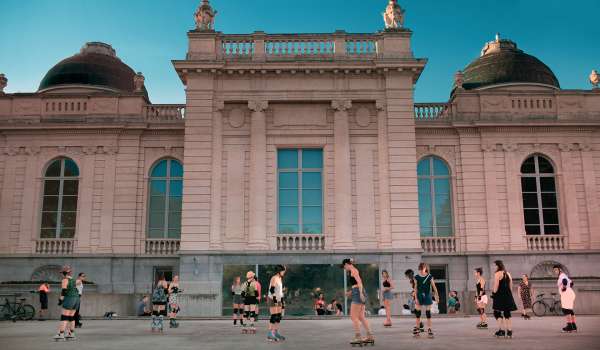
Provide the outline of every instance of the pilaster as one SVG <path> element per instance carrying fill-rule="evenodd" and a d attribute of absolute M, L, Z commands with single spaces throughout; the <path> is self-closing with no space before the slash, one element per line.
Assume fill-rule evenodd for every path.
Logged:
<path fill-rule="evenodd" d="M 351 100 L 334 100 L 331 105 L 334 110 L 334 145 L 335 203 L 335 227 L 333 249 L 351 249 L 355 247 L 352 241 L 352 184 L 351 175 L 350 142 L 349 123 L 347 110 L 351 108 L 352 104 Z"/>
<path fill-rule="evenodd" d="M 210 236 L 210 248 L 216 250 L 223 249 L 222 239 L 221 224 L 222 215 L 221 206 L 222 184 L 221 180 L 223 152 L 223 129 L 222 111 L 224 107 L 223 101 L 215 101 L 213 116 L 212 145 L 212 164 L 211 187 L 211 213 Z"/>
<path fill-rule="evenodd" d="M 390 204 L 390 192 L 389 169 L 388 132 L 388 128 L 387 124 L 388 120 L 386 106 L 384 101 L 376 101 L 378 130 L 378 142 L 379 196 L 379 214 L 380 224 L 379 247 L 383 249 L 392 247 L 391 223 Z"/>
<path fill-rule="evenodd" d="M 560 160 L 562 169 L 559 178 L 560 183 L 559 192 L 562 188 L 562 213 L 561 218 L 566 218 L 566 223 L 560 227 L 567 227 L 569 249 L 580 249 L 584 248 L 581 240 L 581 236 L 579 226 L 580 222 L 579 220 L 578 205 L 575 186 L 573 180 L 575 177 L 573 173 L 572 155 L 575 145 L 571 144 L 559 144 L 558 147 L 560 151 Z"/>
<path fill-rule="evenodd" d="M 250 186 L 249 197 L 250 201 L 249 234 L 249 239 L 248 246 L 252 249 L 268 249 L 267 235 L 266 230 L 266 172 L 266 116 L 265 111 L 268 107 L 268 100 L 248 101 L 248 108 L 252 111 L 251 115 L 250 148 L 250 165 L 249 176 Z"/>

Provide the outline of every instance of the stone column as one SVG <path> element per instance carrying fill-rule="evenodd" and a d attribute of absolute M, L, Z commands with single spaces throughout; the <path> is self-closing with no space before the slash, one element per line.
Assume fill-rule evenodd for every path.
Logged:
<path fill-rule="evenodd" d="M 579 147 L 581 154 L 585 192 L 586 204 L 589 230 L 590 236 L 588 249 L 600 249 L 600 214 L 600 207 L 598 201 L 598 193 L 595 170 L 594 169 L 594 162 L 591 144 L 580 144 Z"/>
<path fill-rule="evenodd" d="M 222 241 L 221 222 L 222 215 L 221 206 L 222 184 L 221 186 L 223 144 L 222 140 L 223 138 L 222 131 L 223 127 L 222 112 L 224 105 L 224 101 L 216 101 L 212 124 L 213 126 L 212 141 L 213 145 L 212 149 L 211 204 L 210 242 L 210 248 L 216 250 L 223 249 Z"/>
<path fill-rule="evenodd" d="M 505 167 L 507 194 L 508 212 L 509 219 L 510 250 L 523 250 L 526 248 L 525 239 L 525 234 L 521 193 L 521 187 L 519 171 L 520 167 L 515 158 L 515 153 L 518 149 L 518 145 L 514 144 L 503 144 L 502 146 L 505 153 Z"/>
<path fill-rule="evenodd" d="M 378 130 L 378 163 L 379 175 L 378 173 L 379 185 L 380 235 L 379 248 L 392 248 L 391 222 L 390 197 L 389 165 L 388 134 L 387 121 L 388 123 L 387 112 L 385 101 L 376 101 Z"/>
<path fill-rule="evenodd" d="M 351 100 L 337 100 L 332 102 L 332 106 L 335 110 L 334 117 L 334 144 L 335 208 L 335 223 L 333 249 L 351 249 L 355 246 L 352 241 L 352 193 L 350 147 L 349 123 L 347 110 L 351 108 Z"/>
<path fill-rule="evenodd" d="M 504 249 L 500 229 L 500 224 L 497 191 L 497 182 L 495 160 L 496 148 L 495 144 L 482 145 L 484 165 L 485 187 L 486 210 L 488 233 L 488 251 L 498 251 Z"/>
<path fill-rule="evenodd" d="M 559 216 L 566 219 L 565 223 L 561 224 L 561 228 L 567 228 L 567 231 L 562 234 L 568 234 L 568 249 L 580 249 L 584 248 L 582 244 L 579 227 L 579 222 L 578 203 L 576 191 L 573 179 L 576 178 L 572 170 L 573 166 L 571 157 L 574 146 L 573 144 L 559 144 L 561 167 L 562 167 L 561 174 L 558 175 L 559 179 L 558 195 L 562 198 L 562 204 L 558 209 L 563 214 Z"/>
<path fill-rule="evenodd" d="M 249 202 L 250 209 L 249 226 L 249 238 L 248 247 L 251 249 L 268 249 L 266 226 L 266 122 L 266 118 L 265 111 L 268 107 L 268 101 L 260 100 L 262 101 L 248 101 L 248 108 L 252 111 L 251 118 L 250 143 Z"/>

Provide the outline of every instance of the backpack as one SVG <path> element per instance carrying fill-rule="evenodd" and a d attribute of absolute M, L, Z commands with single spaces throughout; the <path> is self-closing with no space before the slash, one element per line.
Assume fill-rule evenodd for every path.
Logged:
<path fill-rule="evenodd" d="M 157 303 L 166 302 L 167 298 L 165 293 L 164 288 L 160 287 L 156 287 L 158 288 L 155 288 L 152 294 L 151 302 L 153 303 Z"/>

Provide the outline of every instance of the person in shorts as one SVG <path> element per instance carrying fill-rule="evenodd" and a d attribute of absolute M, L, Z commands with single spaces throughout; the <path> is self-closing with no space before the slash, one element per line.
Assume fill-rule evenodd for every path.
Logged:
<path fill-rule="evenodd" d="M 58 305 L 62 306 L 61 319 L 58 332 L 54 337 L 55 340 L 75 339 L 75 320 L 74 316 L 76 311 L 79 306 L 80 301 L 75 279 L 72 276 L 72 270 L 70 266 L 64 265 L 61 271 L 63 278 L 61 282 L 61 292 Z"/>
<path fill-rule="evenodd" d="M 563 332 L 577 332 L 577 328 L 575 319 L 574 308 L 574 304 L 576 296 L 573 287 L 573 283 L 566 273 L 563 269 L 561 265 L 557 264 L 553 266 L 553 272 L 558 276 L 557 285 L 558 289 L 561 299 L 561 304 L 563 313 L 566 317 L 567 325 L 563 328 Z"/>
<path fill-rule="evenodd" d="M 242 314 L 244 310 L 243 307 L 244 307 L 242 295 L 243 289 L 240 276 L 236 276 L 233 281 L 231 288 L 232 301 L 233 311 L 233 325 L 236 326 L 239 319 L 241 327 L 244 324 Z"/>
<path fill-rule="evenodd" d="M 415 310 L 416 320 L 416 325 L 413 331 L 413 335 L 419 336 L 422 310 L 425 309 L 426 319 L 428 330 L 427 328 L 428 337 L 433 338 L 431 314 L 431 307 L 433 303 L 432 292 L 434 293 L 435 300 L 439 300 L 439 294 L 432 275 L 429 272 L 429 266 L 425 263 L 420 263 L 418 269 L 419 273 L 414 276 L 416 300 Z"/>
<path fill-rule="evenodd" d="M 487 316 L 485 310 L 488 303 L 488 297 L 485 290 L 486 281 L 483 277 L 483 269 L 480 267 L 475 269 L 474 273 L 476 285 L 476 291 L 475 300 L 476 308 L 480 317 L 480 322 L 476 327 L 480 329 L 488 329 Z"/>
<path fill-rule="evenodd" d="M 48 294 L 50 291 L 49 283 L 43 282 L 38 288 L 40 307 L 39 314 L 39 318 L 37 318 L 41 321 L 44 321 L 46 319 L 48 311 Z"/>
<path fill-rule="evenodd" d="M 287 339 L 279 333 L 280 324 L 282 319 L 282 311 L 284 294 L 283 289 L 283 277 L 286 271 L 286 267 L 282 265 L 278 265 L 276 268 L 276 272 L 272 277 L 269 284 L 268 296 L 270 316 L 269 327 L 269 331 L 267 335 L 267 341 L 282 341 Z"/>
<path fill-rule="evenodd" d="M 255 273 L 252 271 L 248 271 L 246 275 L 246 280 L 243 285 L 243 290 L 242 295 L 244 299 L 244 318 L 246 322 L 243 326 L 242 333 L 256 333 L 255 322 L 257 314 L 258 302 L 260 294 L 260 288 L 258 283 L 255 278 Z"/>

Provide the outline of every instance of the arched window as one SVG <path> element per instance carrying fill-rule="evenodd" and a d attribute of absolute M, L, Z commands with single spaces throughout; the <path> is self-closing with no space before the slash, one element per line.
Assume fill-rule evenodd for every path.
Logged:
<path fill-rule="evenodd" d="M 150 172 L 149 189 L 148 228 L 148 238 L 180 238 L 181 228 L 182 195 L 183 179 L 183 168 L 180 162 L 174 159 L 163 159 L 154 165 Z"/>
<path fill-rule="evenodd" d="M 453 232 L 452 217 L 451 191 L 450 174 L 449 169 L 445 162 L 439 158 L 434 156 L 428 156 L 419 161 L 417 169 L 418 177 L 419 210 L 420 230 L 421 236 L 426 237 L 439 236 L 443 237 L 452 236 Z"/>
<path fill-rule="evenodd" d="M 49 239 L 58 238 L 74 238 L 76 225 L 79 176 L 79 171 L 78 167 L 74 161 L 68 158 L 60 158 L 51 162 L 45 172 L 44 177 L 41 226 L 40 237 Z"/>
<path fill-rule="evenodd" d="M 543 156 L 539 155 L 533 155 L 525 160 L 521 167 L 521 179 L 523 202 L 525 229 L 526 235 L 560 234 L 559 220 L 556 185 L 554 168 L 551 162 Z"/>

